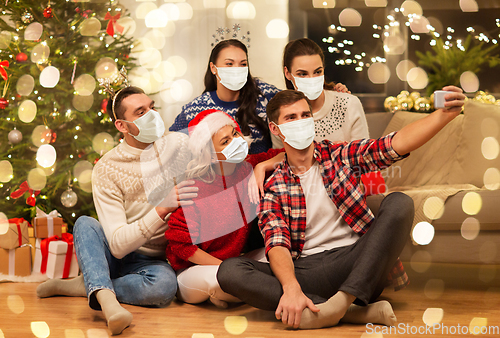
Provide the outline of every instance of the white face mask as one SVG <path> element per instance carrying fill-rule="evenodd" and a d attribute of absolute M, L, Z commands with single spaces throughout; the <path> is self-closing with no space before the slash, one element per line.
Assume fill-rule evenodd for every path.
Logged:
<path fill-rule="evenodd" d="M 246 84 L 248 75 L 248 67 L 216 67 L 221 84 L 228 89 L 234 91 L 238 91 Z"/>
<path fill-rule="evenodd" d="M 306 78 L 291 76 L 294 77 L 296 90 L 303 92 L 309 100 L 316 100 L 321 94 L 323 90 L 324 82 L 324 75 Z"/>
<path fill-rule="evenodd" d="M 163 121 L 160 115 L 157 111 L 151 109 L 141 117 L 131 122 L 123 120 L 122 121 L 135 124 L 139 130 L 139 135 L 134 135 L 130 134 L 137 140 L 144 143 L 152 143 L 162 137 L 165 132 L 165 126 Z"/>
<path fill-rule="evenodd" d="M 312 118 L 308 118 L 285 123 L 280 125 L 274 124 L 279 128 L 281 132 L 285 137 L 284 142 L 288 143 L 292 147 L 295 149 L 302 150 L 310 146 L 314 139 L 315 135 L 314 119 Z"/>
<path fill-rule="evenodd" d="M 235 137 L 221 152 L 226 158 L 226 160 L 222 160 L 220 161 L 231 163 L 240 163 L 247 157 L 248 153 L 248 144 L 243 137 Z"/>

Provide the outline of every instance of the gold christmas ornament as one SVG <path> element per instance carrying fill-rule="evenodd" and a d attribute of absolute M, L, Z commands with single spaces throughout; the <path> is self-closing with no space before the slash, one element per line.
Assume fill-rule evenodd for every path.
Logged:
<path fill-rule="evenodd" d="M 425 97 L 421 97 L 416 100 L 414 106 L 416 111 L 421 113 L 429 111 L 431 108 L 431 103 L 429 98 Z"/>
<path fill-rule="evenodd" d="M 405 98 L 399 99 L 398 102 L 399 105 L 401 110 L 405 111 L 409 111 L 413 108 L 414 104 L 413 100 L 409 97 L 407 97 Z"/>
<path fill-rule="evenodd" d="M 422 96 L 421 95 L 419 92 L 413 91 L 415 92 L 410 93 L 410 98 L 414 100 L 412 101 L 415 101 Z"/>
<path fill-rule="evenodd" d="M 483 95 L 483 99 L 484 103 L 491 104 L 495 104 L 496 99 L 495 98 L 493 95 L 489 94 L 484 96 Z"/>
<path fill-rule="evenodd" d="M 409 97 L 410 93 L 408 91 L 404 90 L 400 92 L 401 93 L 397 95 L 397 99 L 400 100 L 400 99 Z"/>
<path fill-rule="evenodd" d="M 397 99 L 393 96 L 388 96 L 384 101 L 384 107 L 386 110 L 387 111 L 392 111 L 392 106 L 396 104 L 397 104 Z"/>

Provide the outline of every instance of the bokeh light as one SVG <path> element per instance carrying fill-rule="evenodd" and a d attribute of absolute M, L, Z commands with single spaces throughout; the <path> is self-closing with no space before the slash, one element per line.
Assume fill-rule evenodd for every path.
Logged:
<path fill-rule="evenodd" d="M 150 85 L 149 84 L 150 78 L 150 74 L 148 70 L 146 68 L 142 67 L 135 67 L 128 73 L 129 77 L 129 81 L 131 85 L 136 86 L 143 89 L 145 92 L 149 92 Z"/>
<path fill-rule="evenodd" d="M 432 261 L 432 257 L 430 253 L 426 251 L 422 250 L 419 250 L 412 254 L 410 261 L 410 265 L 413 270 L 419 273 L 422 273 L 426 271 L 430 268 Z"/>
<path fill-rule="evenodd" d="M 74 177 L 79 181 L 81 177 L 85 177 L 85 175 L 88 175 L 84 172 L 88 171 L 92 171 L 93 167 L 93 165 L 88 161 L 82 160 L 75 164 L 74 168 L 73 169 L 73 177 Z"/>
<path fill-rule="evenodd" d="M 429 79 L 428 81 L 428 76 L 425 70 L 419 67 L 414 67 L 408 72 L 407 77 L 407 81 L 410 86 L 414 89 L 423 89 L 427 86 Z"/>
<path fill-rule="evenodd" d="M 162 5 L 161 4 L 160 8 L 166 15 L 168 20 L 170 21 L 174 21 L 179 19 L 180 15 L 180 13 L 179 9 L 175 4 L 171 3 L 167 3 Z"/>
<path fill-rule="evenodd" d="M 175 78 L 176 74 L 176 69 L 174 65 L 170 62 L 166 61 L 162 61 L 154 70 L 155 74 L 156 74 L 161 77 L 161 81 L 165 82 L 166 81 L 171 81 Z"/>
<path fill-rule="evenodd" d="M 474 0 L 460 0 L 459 3 L 460 7 L 463 12 L 478 12 L 478 5 L 476 1 Z"/>
<path fill-rule="evenodd" d="M 79 31 L 82 36 L 97 36 L 99 32 L 101 29 L 101 25 L 100 21 L 96 18 L 95 17 L 91 17 L 84 20 L 79 27 Z"/>
<path fill-rule="evenodd" d="M 146 33 L 145 38 L 149 40 L 152 44 L 153 48 L 160 50 L 164 48 L 165 44 L 165 34 L 159 29 L 151 29 L 150 31 Z"/>
<path fill-rule="evenodd" d="M 472 217 L 467 217 L 464 221 L 461 226 L 461 234 L 464 239 L 468 240 L 472 240 L 476 239 L 479 234 L 480 230 L 480 223 L 477 219 Z"/>
<path fill-rule="evenodd" d="M 362 22 L 362 17 L 360 13 L 356 10 L 353 8 L 345 8 L 339 15 L 339 22 L 341 26 L 352 27 L 360 26 Z"/>
<path fill-rule="evenodd" d="M 435 196 L 427 199 L 424 203 L 423 207 L 423 211 L 425 216 L 432 220 L 439 219 L 443 215 L 445 208 L 445 202 L 440 198 Z"/>
<path fill-rule="evenodd" d="M 2 212 L 0 212 L 0 235 L 2 235 L 6 234 L 9 230 L 9 224 L 8 217 Z"/>
<path fill-rule="evenodd" d="M 39 147 L 43 144 L 49 144 L 52 138 L 52 132 L 47 126 L 43 125 L 39 125 L 33 129 L 32 136 L 31 135 L 32 142 L 35 146 Z"/>
<path fill-rule="evenodd" d="M 18 111 L 18 115 L 20 120 L 25 123 L 29 123 L 33 121 L 36 116 L 37 112 L 37 107 L 36 103 L 31 100 L 24 100 L 20 105 Z"/>
<path fill-rule="evenodd" d="M 387 0 L 365 0 L 365 5 L 368 7 L 386 7 L 387 5 Z"/>
<path fill-rule="evenodd" d="M 152 2 L 145 2 L 136 7 L 135 14 L 137 19 L 145 19 L 149 12 L 150 13 L 152 11 L 157 9 L 157 6 Z"/>
<path fill-rule="evenodd" d="M 91 329 L 87 330 L 87 338 L 109 338 L 108 332 L 104 329 Z"/>
<path fill-rule="evenodd" d="M 314 8 L 335 8 L 336 4 L 336 0 L 313 0 L 312 3 Z"/>
<path fill-rule="evenodd" d="M 101 79 L 105 78 L 109 78 L 111 79 L 118 74 L 118 69 L 115 61 L 112 59 L 108 57 L 104 57 L 99 60 L 96 64 L 95 68 L 96 78 Z"/>
<path fill-rule="evenodd" d="M 479 250 L 479 258 L 482 262 L 487 263 L 491 263 L 495 260 L 497 253 L 497 246 L 495 242 L 491 241 L 485 241 L 481 246 Z"/>
<path fill-rule="evenodd" d="M 7 160 L 3 160 L 1 161 L 0 162 L 0 182 L 6 183 L 10 181 L 13 177 L 13 168 L 11 163 Z"/>
<path fill-rule="evenodd" d="M 141 53 L 140 52 L 139 61 L 140 65 L 143 67 L 150 69 L 157 67 L 161 62 L 162 60 L 162 56 L 159 50 L 158 50 L 154 48 L 147 48 L 146 50 Z"/>
<path fill-rule="evenodd" d="M 193 9 L 191 5 L 186 2 L 180 2 L 182 3 L 177 3 L 175 4 L 179 10 L 179 15 L 178 20 L 188 20 L 192 19 L 193 13 Z"/>
<path fill-rule="evenodd" d="M 167 37 L 173 37 L 176 31 L 176 26 L 174 21 L 169 21 L 165 27 L 158 29 Z"/>
<path fill-rule="evenodd" d="M 427 245 L 433 240 L 435 232 L 434 228 L 430 223 L 426 222 L 418 222 L 413 229 L 412 233 L 412 237 L 415 242 L 420 245 Z"/>
<path fill-rule="evenodd" d="M 85 334 L 82 330 L 78 329 L 65 329 L 64 332 L 64 337 L 67 338 L 85 338 Z"/>
<path fill-rule="evenodd" d="M 500 150 L 500 147 L 498 142 L 496 138 L 492 137 L 485 137 L 481 145 L 481 150 L 484 157 L 488 160 L 492 160 L 497 158 L 499 154 Z"/>
<path fill-rule="evenodd" d="M 12 38 L 12 34 L 8 31 L 4 31 L 6 30 L 0 32 L 0 49 L 7 49 L 9 46 L 11 42 Z"/>
<path fill-rule="evenodd" d="M 247 1 L 233 1 L 227 6 L 226 13 L 227 17 L 231 19 L 254 19 L 256 15 L 256 10 L 254 6 L 251 2 Z"/>
<path fill-rule="evenodd" d="M 37 168 L 38 168 L 42 170 L 46 176 L 50 176 L 55 173 L 56 167 L 57 167 L 57 163 L 54 163 L 52 166 L 45 168 L 41 166 L 37 163 L 36 169 Z"/>
<path fill-rule="evenodd" d="M 46 168 L 50 167 L 55 163 L 57 155 L 55 148 L 51 145 L 49 144 L 45 144 L 41 146 L 40 146 L 36 154 L 36 160 L 38 164 L 44 168 Z"/>
<path fill-rule="evenodd" d="M 58 84 L 60 77 L 60 70 L 53 66 L 48 66 L 41 72 L 39 80 L 40 81 L 40 85 L 46 88 L 53 88 Z"/>
<path fill-rule="evenodd" d="M 396 68 L 396 73 L 398 77 L 401 81 L 406 81 L 407 79 L 407 74 L 409 70 L 415 67 L 415 65 L 412 61 L 408 60 L 403 60 L 399 62 Z"/>
<path fill-rule="evenodd" d="M 476 215 L 481 210 L 482 206 L 482 199 L 480 195 L 478 193 L 474 192 L 469 192 L 467 193 L 466 193 L 462 200 L 462 208 L 465 213 L 469 215 Z"/>
<path fill-rule="evenodd" d="M 92 143 L 93 148 L 95 152 L 96 152 L 101 156 L 103 155 L 114 147 L 114 140 L 112 136 L 108 133 L 104 132 L 101 132 L 94 136 Z"/>
<path fill-rule="evenodd" d="M 20 314 L 24 312 L 25 307 L 23 299 L 18 295 L 11 295 L 7 296 L 7 306 L 12 313 L 16 314 Z"/>
<path fill-rule="evenodd" d="M 26 27 L 24 35 L 24 39 L 30 41 L 34 41 L 39 40 L 43 32 L 43 27 L 40 23 L 36 22 L 32 22 L 28 27 Z"/>
<path fill-rule="evenodd" d="M 430 23 L 428 19 L 424 16 L 416 15 L 414 16 L 413 16 L 410 22 L 410 28 L 414 34 L 425 34 L 429 32 L 429 27 Z"/>
<path fill-rule="evenodd" d="M 32 49 L 30 56 L 30 58 L 33 63 L 37 63 L 41 64 L 46 62 L 47 61 L 50 54 L 50 49 L 45 42 L 42 42 L 38 44 Z"/>
<path fill-rule="evenodd" d="M 478 91 L 480 83 L 478 78 L 476 74 L 475 73 L 470 71 L 466 71 L 461 74 L 460 79 L 460 84 L 463 90 L 468 93 L 473 93 Z"/>
<path fill-rule="evenodd" d="M 145 23 L 146 27 L 150 28 L 154 28 L 165 27 L 168 21 L 167 13 L 160 9 L 154 9 L 147 14 L 145 18 Z"/>
<path fill-rule="evenodd" d="M 121 17 L 115 22 L 119 25 L 123 27 L 123 33 L 116 31 L 117 34 L 122 34 L 127 38 L 133 38 L 134 34 L 136 30 L 136 23 L 134 19 L 130 17 Z"/>
<path fill-rule="evenodd" d="M 45 321 L 34 321 L 36 322 L 31 322 L 31 330 L 35 337 L 40 338 L 46 338 L 50 336 L 50 329 L 48 325 Z"/>
<path fill-rule="evenodd" d="M 424 289 L 424 293 L 427 298 L 432 299 L 437 299 L 442 296 L 445 287 L 445 283 L 443 280 L 439 279 L 431 279 L 426 282 Z"/>
<path fill-rule="evenodd" d="M 387 65 L 386 65 L 382 63 L 373 63 L 368 69 L 368 76 L 371 82 L 375 84 L 382 84 L 386 83 L 389 79 L 391 74 L 390 70 Z"/>
<path fill-rule="evenodd" d="M 82 74 L 74 81 L 73 85 L 75 90 L 79 95 L 86 96 L 90 95 L 94 92 L 96 85 L 96 81 L 92 75 L 88 74 Z"/>
<path fill-rule="evenodd" d="M 269 38 L 287 38 L 289 33 L 289 27 L 286 21 L 285 21 L 281 19 L 272 19 L 266 26 L 266 33 Z"/>
<path fill-rule="evenodd" d="M 435 31 L 436 32 L 441 35 L 444 34 L 444 27 L 440 19 L 439 19 L 435 17 L 428 17 L 429 22 L 432 27 L 434 27 Z"/>
<path fill-rule="evenodd" d="M 428 326 L 433 326 L 437 324 L 441 323 L 442 320 L 444 315 L 444 310 L 441 308 L 427 308 L 424 313 L 422 317 L 423 322 Z"/>
<path fill-rule="evenodd" d="M 248 322 L 246 317 L 244 316 L 227 316 L 224 320 L 224 326 L 227 332 L 233 335 L 239 335 L 245 332 L 248 326 Z"/>
<path fill-rule="evenodd" d="M 421 16 L 423 14 L 423 10 L 419 3 L 415 1 L 409 0 L 405 1 L 404 1 L 400 8 L 402 14 L 406 16 L 408 16 L 412 14 Z"/>
<path fill-rule="evenodd" d="M 28 74 L 23 74 L 18 80 L 16 86 L 16 90 L 18 94 L 22 96 L 26 96 L 30 95 L 33 90 L 35 84 L 35 80 L 32 76 Z"/>
<path fill-rule="evenodd" d="M 93 105 L 94 101 L 94 96 L 92 95 L 82 96 L 84 95 L 74 95 L 72 102 L 74 108 L 81 112 L 85 112 L 91 109 Z"/>
<path fill-rule="evenodd" d="M 391 27 L 389 31 L 393 31 L 388 36 L 384 37 L 384 47 L 383 47 L 385 52 L 390 55 L 398 55 L 403 54 L 406 49 L 406 45 L 403 37 L 399 31 L 399 27 Z"/>
<path fill-rule="evenodd" d="M 175 76 L 178 77 L 183 77 L 187 70 L 187 63 L 185 59 L 180 56 L 175 55 L 170 57 L 166 60 L 166 61 L 172 64 L 175 68 Z"/>
<path fill-rule="evenodd" d="M 175 101 L 178 102 L 186 101 L 190 99 L 192 95 L 193 91 L 193 89 L 192 84 L 188 81 L 184 79 L 180 79 L 173 82 L 170 90 L 170 94 Z"/>
<path fill-rule="evenodd" d="M 226 6 L 226 0 L 203 0 L 203 4 L 204 8 L 208 9 L 211 8 L 225 8 Z"/>
<path fill-rule="evenodd" d="M 29 171 L 27 179 L 27 182 L 30 188 L 34 190 L 42 190 L 46 185 L 46 180 L 47 182 L 46 176 L 43 170 L 38 168 L 34 168 Z"/>
<path fill-rule="evenodd" d="M 497 168 L 491 167 L 493 168 L 488 168 L 485 172 L 483 178 L 484 185 L 486 189 L 491 190 L 495 190 L 500 189 L 500 170 Z"/>
<path fill-rule="evenodd" d="M 480 335 L 488 333 L 488 322 L 487 318 L 478 317 L 474 317 L 471 321 L 469 327 L 469 332 L 473 334 L 474 335 Z"/>

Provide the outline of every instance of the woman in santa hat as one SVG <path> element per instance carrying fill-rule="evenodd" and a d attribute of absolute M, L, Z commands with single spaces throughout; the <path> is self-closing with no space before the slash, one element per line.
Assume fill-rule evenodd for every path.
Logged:
<path fill-rule="evenodd" d="M 245 140 L 238 125 L 233 118 L 223 112 L 215 110 L 207 110 L 198 114 L 189 124 L 189 148 L 193 156 L 186 173 L 187 178 L 195 181 L 198 188 L 198 197 L 193 199 L 194 205 L 180 207 L 170 216 L 169 227 L 165 234 L 169 242 L 166 252 L 167 258 L 177 274 L 178 286 L 177 298 L 182 301 L 194 304 L 208 300 L 220 307 L 227 307 L 227 302 L 238 302 L 238 299 L 222 291 L 218 284 L 216 276 L 219 264 L 227 258 L 239 256 L 248 240 L 252 222 L 257 216 L 258 192 L 248 193 L 248 182 L 254 178 L 254 170 L 260 173 L 274 169 L 274 163 L 280 162 L 284 155 L 283 150 L 272 149 L 265 153 L 254 155 L 248 155 L 248 144 Z M 256 251 L 251 254 L 253 259 L 258 259 Z M 264 250 L 257 250 L 262 258 Z"/>

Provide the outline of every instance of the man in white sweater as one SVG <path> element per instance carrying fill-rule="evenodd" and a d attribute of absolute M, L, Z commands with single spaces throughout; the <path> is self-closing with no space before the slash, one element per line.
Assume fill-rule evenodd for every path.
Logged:
<path fill-rule="evenodd" d="M 47 297 L 55 295 L 78 296 L 87 296 L 91 309 L 102 310 L 112 334 L 119 334 L 132 322 L 132 314 L 123 308 L 120 303 L 147 306 L 167 306 L 175 296 L 177 289 L 176 274 L 165 259 L 166 240 L 164 236 L 170 214 L 179 206 L 192 204 L 191 199 L 197 196 L 195 187 L 191 187 L 192 181 L 181 182 L 187 164 L 190 160 L 190 153 L 187 148 L 188 138 L 184 133 L 171 133 L 164 135 L 165 127 L 159 114 L 154 109 L 154 102 L 139 87 L 125 87 L 110 99 L 107 109 L 116 127 L 124 136 L 124 141 L 103 156 L 94 167 L 92 181 L 94 202 L 99 219 L 83 216 L 75 222 L 74 233 L 75 248 L 82 275 L 71 280 L 50 280 L 37 287 L 38 297 Z"/>

